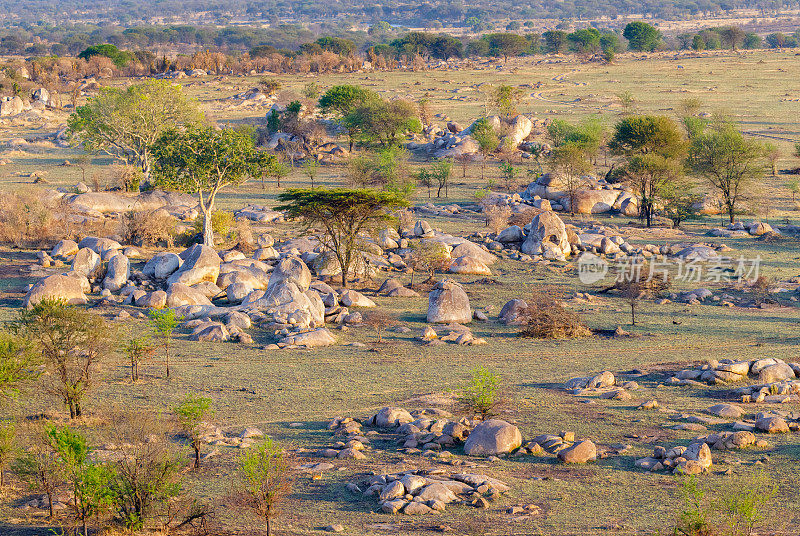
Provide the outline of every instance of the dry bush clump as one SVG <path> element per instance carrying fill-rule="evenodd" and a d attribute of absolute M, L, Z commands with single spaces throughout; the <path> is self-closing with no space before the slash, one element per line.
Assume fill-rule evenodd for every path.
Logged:
<path fill-rule="evenodd" d="M 509 218 L 508 225 L 516 225 L 520 227 L 530 224 L 534 217 L 543 212 L 545 212 L 541 209 L 538 209 L 534 207 L 530 207 L 525 209 L 520 212 L 514 214 Z"/>
<path fill-rule="evenodd" d="M 119 232 L 125 243 L 140 245 L 157 245 L 162 244 L 167 247 L 173 247 L 177 230 L 177 219 L 164 210 L 159 209 L 154 211 L 129 211 L 122 216 L 119 222 Z"/>
<path fill-rule="evenodd" d="M 363 323 L 368 326 L 374 329 L 376 333 L 376 342 L 379 343 L 383 342 L 382 337 L 383 331 L 397 324 L 396 319 L 386 312 L 378 309 L 374 309 L 365 313 L 363 317 Z"/>
<path fill-rule="evenodd" d="M 762 275 L 760 275 L 750 284 L 750 291 L 753 295 L 757 305 L 767 303 L 773 300 L 772 293 L 775 287 L 775 283 L 772 279 Z"/>
<path fill-rule="evenodd" d="M 401 209 L 396 214 L 398 222 L 398 232 L 401 233 L 405 230 L 412 230 L 414 223 L 414 219 L 413 212 L 407 209 Z"/>
<path fill-rule="evenodd" d="M 544 339 L 564 339 L 591 336 L 591 331 L 580 319 L 577 314 L 567 308 L 550 292 L 543 289 L 534 292 L 526 301 L 528 306 L 523 315 L 524 324 L 519 336 Z"/>
<path fill-rule="evenodd" d="M 511 210 L 508 206 L 490 205 L 483 208 L 483 212 L 485 216 L 487 226 L 496 234 L 497 234 L 508 226 L 509 220 L 512 214 Z"/>
<path fill-rule="evenodd" d="M 14 193 L 0 193 L 0 242 L 12 245 L 16 247 L 38 247 L 61 238 L 63 234 L 63 228 L 55 218 L 51 209 L 44 204 L 37 194 L 28 190 Z"/>
<path fill-rule="evenodd" d="M 237 249 L 243 253 L 248 254 L 253 252 L 256 248 L 256 244 L 250 221 L 246 218 L 240 218 L 235 221 L 235 232 L 238 242 L 234 249 Z"/>

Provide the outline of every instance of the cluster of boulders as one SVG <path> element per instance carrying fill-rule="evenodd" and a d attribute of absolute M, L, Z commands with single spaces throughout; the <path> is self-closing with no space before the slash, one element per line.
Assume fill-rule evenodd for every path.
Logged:
<path fill-rule="evenodd" d="M 599 395 L 600 398 L 627 401 L 632 399 L 630 392 L 640 389 L 638 383 L 632 380 L 623 382 L 619 386 L 616 377 L 611 371 L 604 371 L 593 376 L 572 378 L 565 383 L 564 387 L 567 391 L 576 396 Z"/>
<path fill-rule="evenodd" d="M 423 140 L 409 142 L 406 146 L 409 150 L 417 151 L 433 158 L 457 158 L 470 157 L 477 158 L 480 151 L 480 145 L 473 135 L 474 130 L 480 119 L 465 128 L 453 121 L 448 121 L 446 130 L 434 125 L 429 126 L 424 129 L 422 134 Z M 506 152 L 514 151 L 527 139 L 531 136 L 534 123 L 529 117 L 520 114 L 511 118 L 502 118 L 498 116 L 490 116 L 484 119 L 500 139 L 499 147 Z"/>
<path fill-rule="evenodd" d="M 226 433 L 219 427 L 211 423 L 203 422 L 199 426 L 200 432 L 199 437 L 201 442 L 215 447 L 212 451 L 206 453 L 203 457 L 208 458 L 217 455 L 219 452 L 216 447 L 228 447 L 244 449 L 251 447 L 265 437 L 263 431 L 256 427 L 250 426 L 246 427 L 240 432 L 236 434 Z"/>
<path fill-rule="evenodd" d="M 396 407 L 385 407 L 365 421 L 365 425 L 386 431 L 390 431 L 397 436 L 397 444 L 408 454 L 428 453 L 433 454 L 442 450 L 462 443 L 469 435 L 475 423 L 468 419 L 457 421 L 450 420 L 451 414 L 443 410 L 431 408 L 410 412 L 402 408 Z"/>
<path fill-rule="evenodd" d="M 675 446 L 669 449 L 662 446 L 654 447 L 653 456 L 636 460 L 635 466 L 652 472 L 664 470 L 668 470 L 675 474 L 695 475 L 707 472 L 712 465 L 712 458 L 711 451 L 707 443 L 703 441 L 696 441 L 687 446 Z"/>
<path fill-rule="evenodd" d="M 800 382 L 792 382 L 800 372 L 800 363 L 787 363 L 777 358 L 762 358 L 758 359 L 740 361 L 728 359 L 711 360 L 697 368 L 680 370 L 668 380 L 666 384 L 683 385 L 701 382 L 713 384 L 724 384 L 745 381 L 750 377 L 757 378 L 761 385 L 745 387 L 741 391 L 740 396 L 751 396 L 756 393 L 753 401 L 764 402 L 767 396 L 774 394 L 770 392 L 773 384 L 787 385 L 786 390 L 791 391 L 791 385 L 800 384 Z M 800 390 L 800 386 L 794 388 Z"/>
<path fill-rule="evenodd" d="M 150 212 L 161 211 L 182 221 L 193 221 L 199 215 L 197 198 L 191 195 L 178 192 L 170 192 L 155 190 L 134 194 L 119 192 L 92 192 L 84 183 L 78 183 L 75 187 L 44 191 L 41 198 L 46 205 L 54 207 L 61 203 L 68 208 L 74 221 L 96 221 L 106 217 L 116 219 L 127 213 L 134 211 L 139 212 L 143 211 Z"/>
<path fill-rule="evenodd" d="M 548 200 L 552 210 L 560 211 L 564 210 L 579 214 L 596 214 L 614 211 L 627 216 L 639 216 L 638 199 L 632 191 L 618 184 L 610 184 L 605 180 L 587 176 L 581 178 L 581 188 L 572 191 L 556 173 L 545 173 L 528 185 L 521 195 L 524 200 L 535 201 L 541 199 Z"/>
<path fill-rule="evenodd" d="M 354 493 L 359 493 L 364 488 L 363 497 L 376 497 L 383 513 L 394 514 L 400 513 L 409 515 L 426 514 L 444 511 L 448 504 L 461 504 L 481 508 L 488 508 L 489 504 L 511 489 L 506 483 L 483 474 L 464 473 L 448 474 L 443 470 L 412 470 L 396 473 L 376 475 L 348 484 L 348 489 Z"/>
<path fill-rule="evenodd" d="M 455 323 L 451 323 L 444 326 L 438 326 L 439 332 L 432 326 L 427 326 L 423 329 L 419 339 L 429 346 L 439 346 L 448 343 L 473 346 L 487 344 L 486 340 L 480 337 L 475 337 L 468 327 Z M 479 311 L 474 311 L 473 316 L 477 313 L 482 313 Z M 485 319 L 485 315 L 482 315 L 483 319 Z"/>
<path fill-rule="evenodd" d="M 715 228 L 709 231 L 708 234 L 715 237 L 740 238 L 753 236 L 757 237 L 768 236 L 779 236 L 782 232 L 778 229 L 774 228 L 769 224 L 765 222 L 755 221 L 746 222 L 738 221 L 728 225 L 726 228 Z"/>
<path fill-rule="evenodd" d="M 315 455 L 325 458 L 351 459 L 362 460 L 366 457 L 363 451 L 367 448 L 370 443 L 369 436 L 378 434 L 374 431 L 363 433 L 361 423 L 349 417 L 335 417 L 328 425 L 328 429 L 332 431 L 334 436 L 334 442 L 330 445 L 318 451 Z"/>

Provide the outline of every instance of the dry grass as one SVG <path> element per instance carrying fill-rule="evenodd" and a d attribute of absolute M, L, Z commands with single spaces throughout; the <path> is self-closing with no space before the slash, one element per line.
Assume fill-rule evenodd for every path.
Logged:
<path fill-rule="evenodd" d="M 520 333 L 521 337 L 544 339 L 565 339 L 585 337 L 591 335 L 591 331 L 580 319 L 577 314 L 565 307 L 562 302 L 553 296 L 552 292 L 539 290 L 532 293 L 526 300 L 528 306 L 524 314 L 524 327 Z"/>

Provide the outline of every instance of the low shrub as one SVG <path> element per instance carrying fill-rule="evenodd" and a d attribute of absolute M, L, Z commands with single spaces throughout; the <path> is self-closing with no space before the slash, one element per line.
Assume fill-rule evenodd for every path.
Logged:
<path fill-rule="evenodd" d="M 523 314 L 524 324 L 520 336 L 525 337 L 545 339 L 563 339 L 590 336 L 591 332 L 574 312 L 566 308 L 560 301 L 545 291 L 536 291 L 526 301 L 528 306 Z"/>
<path fill-rule="evenodd" d="M 18 247 L 40 247 L 63 237 L 63 228 L 55 218 L 52 210 L 44 204 L 36 193 L 29 191 L 22 191 L 13 193 L 0 193 L 0 242 Z"/>
<path fill-rule="evenodd" d="M 160 209 L 152 212 L 146 211 L 130 211 L 124 214 L 119 223 L 119 232 L 125 243 L 140 245 L 163 245 L 167 247 L 173 247 L 177 230 L 177 219 L 164 210 Z"/>

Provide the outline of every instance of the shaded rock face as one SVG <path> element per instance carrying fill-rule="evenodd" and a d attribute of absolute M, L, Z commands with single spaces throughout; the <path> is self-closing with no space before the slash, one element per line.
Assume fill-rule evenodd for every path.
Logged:
<path fill-rule="evenodd" d="M 432 323 L 467 323 L 471 321 L 472 317 L 472 312 L 467 294 L 459 284 L 449 279 L 445 279 L 434 286 L 429 295 L 429 304 L 427 316 L 427 322 Z"/>
<path fill-rule="evenodd" d="M 98 278 L 102 272 L 102 262 L 100 256 L 94 251 L 87 247 L 82 247 L 75 255 L 72 265 L 72 271 L 82 275 L 90 279 Z"/>
<path fill-rule="evenodd" d="M 311 281 L 311 274 L 309 269 L 303 261 L 296 257 L 287 257 L 280 261 L 276 266 L 270 277 L 268 284 L 268 291 L 280 285 L 288 283 L 293 283 L 303 292 L 307 291 L 310 287 Z"/>
<path fill-rule="evenodd" d="M 215 283 L 219 275 L 221 260 L 218 254 L 213 248 L 200 244 L 195 244 L 180 254 L 180 256 L 184 261 L 180 268 L 167 278 L 167 284 L 172 285 L 178 283 L 191 286 L 204 281 Z"/>
<path fill-rule="evenodd" d="M 160 252 L 153 257 L 143 266 L 142 271 L 145 276 L 154 278 L 157 280 L 162 280 L 166 279 L 172 274 L 179 269 L 183 261 L 177 254 L 169 252 Z"/>
<path fill-rule="evenodd" d="M 558 455 L 559 459 L 566 463 L 586 463 L 595 460 L 597 457 L 597 452 L 595 444 L 589 440 L 585 440 L 563 450 L 559 451 Z"/>
<path fill-rule="evenodd" d="M 110 290 L 112 292 L 116 292 L 123 288 L 126 284 L 130 274 L 130 264 L 128 258 L 120 252 L 109 261 L 105 277 L 103 281 L 103 288 Z"/>
<path fill-rule="evenodd" d="M 522 245 L 522 252 L 529 255 L 545 255 L 550 251 L 562 259 L 571 253 L 571 248 L 567 232 L 563 222 L 554 212 L 544 212 L 535 216 L 531 223 L 531 229 L 526 239 Z"/>
<path fill-rule="evenodd" d="M 169 287 L 166 293 L 166 305 L 169 307 L 177 307 L 185 305 L 212 305 L 211 301 L 203 293 L 196 289 L 181 283 L 175 283 Z"/>
<path fill-rule="evenodd" d="M 517 427 L 505 421 L 497 419 L 491 419 L 480 424 L 471 432 L 464 446 L 465 455 L 474 456 L 485 456 L 508 453 L 518 448 L 521 444 L 522 440 L 521 435 Z"/>
<path fill-rule="evenodd" d="M 24 305 L 28 310 L 40 302 L 45 299 L 61 300 L 65 301 L 68 305 L 82 305 L 87 303 L 81 279 L 86 279 L 81 275 L 72 275 L 56 274 L 44 278 L 38 281 L 30 290 L 27 294 L 24 300 Z"/>

